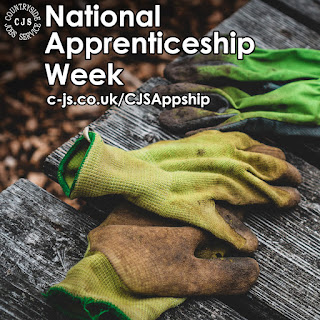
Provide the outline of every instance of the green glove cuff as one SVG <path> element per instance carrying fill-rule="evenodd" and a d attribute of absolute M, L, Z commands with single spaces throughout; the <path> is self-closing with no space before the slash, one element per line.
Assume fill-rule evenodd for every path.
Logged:
<path fill-rule="evenodd" d="M 96 320 L 105 313 L 112 315 L 117 319 L 126 320 L 152 320 L 158 318 L 163 312 L 180 304 L 185 301 L 185 298 L 157 297 L 145 297 L 132 294 L 121 280 L 113 268 L 106 256 L 99 252 L 91 252 L 89 251 L 81 261 L 71 268 L 62 282 L 51 287 L 46 294 L 48 301 L 66 314 L 81 319 L 91 319 Z"/>
<path fill-rule="evenodd" d="M 105 144 L 100 135 L 93 132 L 89 132 L 90 143 L 82 136 L 78 138 L 61 162 L 58 169 L 58 181 L 66 195 L 73 199 L 79 197 L 97 197 L 109 194 L 122 194 L 130 201 L 133 194 L 138 205 L 147 209 L 153 211 L 149 206 L 153 206 L 156 200 L 145 201 L 144 194 L 157 194 L 157 201 L 161 203 L 166 199 L 168 188 L 171 182 L 170 176 L 164 171 L 149 163 L 133 157 L 127 152 L 118 148 Z M 150 177 L 154 176 L 157 170 L 162 171 L 157 177 L 156 187 L 150 181 Z"/>
<path fill-rule="evenodd" d="M 82 137 L 78 138 L 62 160 L 59 165 L 58 170 L 57 177 L 58 175 L 58 181 L 64 192 L 66 196 L 70 197 L 73 190 L 74 190 L 79 174 L 84 163 L 86 158 L 87 158 L 92 146 L 96 136 L 93 132 L 89 132 L 89 136 L 92 142 L 88 148 L 88 142 Z"/>

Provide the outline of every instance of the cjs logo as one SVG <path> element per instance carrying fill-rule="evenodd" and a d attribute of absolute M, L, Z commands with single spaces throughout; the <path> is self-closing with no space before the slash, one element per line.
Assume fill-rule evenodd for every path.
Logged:
<path fill-rule="evenodd" d="M 33 36 L 37 34 L 40 30 L 41 24 L 41 18 L 38 10 L 31 5 L 24 3 L 18 3 L 9 8 L 4 18 L 6 23 L 4 25 L 8 34 L 13 38 L 18 37 L 19 40 L 29 40 Z"/>
<path fill-rule="evenodd" d="M 32 18 L 15 18 L 14 21 L 14 25 L 17 26 L 31 26 L 32 24 Z"/>

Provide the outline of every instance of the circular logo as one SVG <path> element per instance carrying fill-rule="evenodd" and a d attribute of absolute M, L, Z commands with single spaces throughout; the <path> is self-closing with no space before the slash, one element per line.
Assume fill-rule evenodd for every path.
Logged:
<path fill-rule="evenodd" d="M 4 25 L 7 32 L 12 38 L 18 37 L 19 40 L 28 40 L 35 35 L 40 31 L 41 23 L 40 24 L 41 19 L 40 15 L 37 9 L 30 5 L 26 3 L 19 3 L 12 6 L 7 12 L 4 17 L 5 21 Z"/>

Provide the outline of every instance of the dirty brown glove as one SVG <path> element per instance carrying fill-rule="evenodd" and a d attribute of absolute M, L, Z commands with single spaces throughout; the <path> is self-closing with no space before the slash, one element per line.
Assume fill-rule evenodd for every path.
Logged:
<path fill-rule="evenodd" d="M 216 239 L 205 232 L 188 226 L 178 227 L 178 223 L 146 212 L 142 209 L 127 203 L 115 209 L 101 225 L 88 234 L 89 246 L 84 258 L 69 271 L 65 279 L 60 283 L 50 288 L 47 294 L 49 301 L 74 316 L 96 319 L 106 313 L 111 314 L 120 319 L 144 320 L 155 319 L 164 311 L 182 303 L 186 298 L 178 298 L 192 295 L 215 294 L 234 294 L 246 292 L 256 280 L 259 272 L 258 264 L 252 258 L 229 258 L 208 260 L 196 258 L 193 254 L 201 243 L 209 245 L 212 253 L 216 247 Z M 205 251 L 202 246 L 198 252 L 201 257 L 201 251 Z"/>
<path fill-rule="evenodd" d="M 157 226 L 174 227 L 189 226 L 180 221 L 172 219 L 167 219 L 136 206 L 129 202 L 124 200 L 121 205 L 116 206 L 106 219 L 100 226 L 111 225 L 124 225 L 147 226 Z M 232 206 L 225 203 L 216 204 L 217 209 L 224 217 L 227 222 L 232 225 L 232 228 L 236 230 L 236 232 L 240 234 L 250 242 L 252 243 L 252 247 L 258 247 L 258 241 L 256 237 L 247 226 L 242 223 L 245 217 L 245 211 L 248 209 L 238 206 Z M 226 242 L 214 237 L 207 236 L 205 242 L 195 250 L 195 257 L 207 259 L 220 258 L 225 256 L 234 255 L 236 256 L 236 250 Z"/>

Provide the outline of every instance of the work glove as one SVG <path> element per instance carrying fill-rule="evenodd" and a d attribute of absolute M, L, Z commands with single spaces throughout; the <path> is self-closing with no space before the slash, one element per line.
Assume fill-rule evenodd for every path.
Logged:
<path fill-rule="evenodd" d="M 188 226 L 184 226 L 173 220 L 169 220 L 145 211 L 129 203 L 125 203 L 115 209 L 101 225 L 89 233 L 88 239 L 89 245 L 84 258 L 71 269 L 62 282 L 50 288 L 46 294 L 50 302 L 66 313 L 79 318 L 92 319 L 103 319 L 112 316 L 118 319 L 145 320 L 154 320 L 163 312 L 182 303 L 189 296 L 195 295 L 220 294 L 224 295 L 246 293 L 257 279 L 259 272 L 259 267 L 254 259 L 246 257 L 237 257 L 208 260 L 201 252 L 210 252 L 213 257 L 218 250 L 224 254 L 220 249 L 221 243 L 204 231 Z"/>
<path fill-rule="evenodd" d="M 210 54 L 206 55 L 200 54 L 184 56 L 170 63 L 166 68 L 164 72 L 165 77 L 173 82 L 185 82 L 198 83 L 215 86 L 233 86 L 257 93 L 262 93 L 277 87 L 279 85 L 294 81 L 303 80 L 320 79 L 320 51 L 316 50 L 300 48 L 283 49 L 281 50 L 261 49 L 256 47 L 252 53 L 244 56 L 242 60 L 238 60 L 236 54 Z"/>
<path fill-rule="evenodd" d="M 187 83 L 181 83 L 164 86 L 164 85 L 154 88 L 154 92 L 157 92 L 162 95 L 181 95 L 189 93 L 200 93 L 210 96 L 211 101 L 210 110 L 188 106 L 163 111 L 159 117 L 160 124 L 172 132 L 181 133 L 202 128 L 215 129 L 222 131 L 241 131 L 250 134 L 269 136 L 277 135 L 286 136 L 306 137 L 311 138 L 320 137 L 320 80 L 313 80 L 297 81 L 286 84 L 272 91 L 263 94 L 255 95 L 251 95 L 234 87 L 230 87 L 216 88 L 203 85 Z"/>
<path fill-rule="evenodd" d="M 242 60 L 238 60 L 236 55 L 227 54 L 209 55 L 196 54 L 182 57 L 170 63 L 166 68 L 164 73 L 169 80 L 181 83 L 172 86 L 155 88 L 154 92 L 169 95 L 181 95 L 189 92 L 205 94 L 211 96 L 211 105 L 205 108 L 218 113 L 200 112 L 194 111 L 189 108 L 182 111 L 176 110 L 165 112 L 160 119 L 164 126 L 176 132 L 184 132 L 195 129 L 209 127 L 224 131 L 241 131 L 251 134 L 256 134 L 304 137 L 311 138 L 320 137 L 320 102 L 319 98 L 320 88 L 320 51 L 308 49 L 291 49 L 275 50 L 255 48 L 254 52 L 245 56 Z M 203 84 L 198 86 L 194 83 Z"/>
<path fill-rule="evenodd" d="M 162 141 L 155 144 L 149 154 L 144 154 L 143 157 L 161 158 L 154 162 L 140 159 L 135 156 L 133 151 L 129 152 L 105 144 L 97 133 L 89 132 L 88 136 L 90 143 L 82 135 L 74 144 L 60 163 L 58 173 L 58 180 L 66 195 L 73 199 L 77 197 L 97 197 L 109 194 L 121 194 L 129 201 L 147 210 L 164 217 L 180 220 L 208 231 L 218 238 L 227 241 L 239 250 L 250 252 L 256 250 L 256 245 L 238 233 L 231 226 L 218 211 L 215 205 L 217 201 L 223 201 L 233 205 L 264 204 L 272 204 L 280 208 L 288 208 L 296 205 L 300 198 L 298 191 L 291 187 L 301 182 L 299 171 L 285 161 L 269 155 L 252 152 L 246 150 L 261 144 L 242 133 L 235 132 L 229 133 L 222 133 L 218 131 L 207 131 L 194 136 L 178 141 Z M 166 171 L 158 166 L 156 161 L 173 159 L 168 166 L 173 167 L 181 159 L 186 169 L 175 171 Z M 190 142 L 206 141 L 205 145 L 206 149 L 194 149 L 195 145 L 191 147 Z M 273 186 L 276 182 L 281 186 Z"/>

